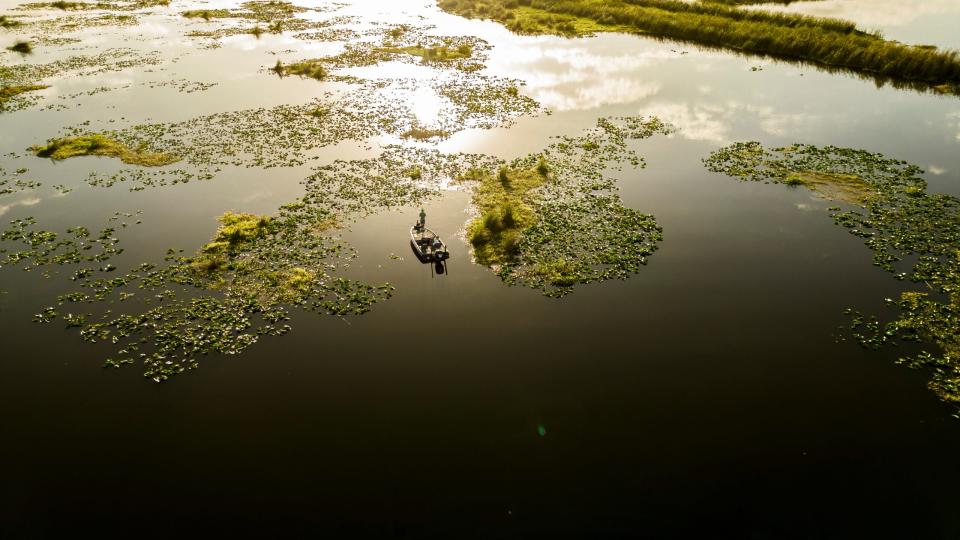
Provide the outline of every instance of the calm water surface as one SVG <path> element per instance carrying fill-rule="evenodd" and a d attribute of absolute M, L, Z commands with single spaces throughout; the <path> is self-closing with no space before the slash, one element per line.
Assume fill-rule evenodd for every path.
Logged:
<path fill-rule="evenodd" d="M 960 422 L 925 386 L 926 376 L 895 365 L 896 351 L 869 352 L 840 337 L 846 306 L 886 315 L 882 299 L 898 294 L 902 285 L 871 264 L 871 252 L 827 216 L 829 203 L 783 186 L 739 183 L 706 171 L 699 160 L 726 143 L 749 139 L 776 146 L 796 142 L 865 148 L 920 165 L 933 191 L 960 195 L 960 99 L 900 90 L 849 75 L 825 73 L 810 67 L 624 35 L 574 39 L 515 36 L 491 22 L 468 21 L 440 13 L 430 2 L 354 2 L 319 16 L 356 15 L 363 23 L 437 24 L 434 34 L 475 35 L 493 44 L 486 73 L 515 78 L 553 114 L 521 118 L 512 127 L 463 131 L 435 146 L 445 151 L 483 152 L 509 158 L 540 150 L 552 135 L 577 134 L 603 116 L 656 115 L 679 129 L 635 144 L 648 167 L 617 176 L 625 205 L 656 215 L 666 237 L 646 268 L 628 280 L 583 286 L 561 301 L 502 283 L 494 273 L 473 263 L 461 235 L 471 196 L 452 190 L 426 204 L 428 222 L 452 243 L 448 275 L 435 276 L 408 253 L 407 229 L 419 209 L 405 208 L 360 219 L 341 234 L 360 251 L 349 277 L 396 286 L 395 297 L 350 320 L 295 312 L 290 335 L 265 339 L 241 355 L 203 357 L 200 369 L 159 385 L 142 378 L 137 368 L 101 370 L 110 349 L 82 342 L 72 331 L 30 320 L 71 284 L 14 269 L 0 269 L 2 461 L 0 532 L 6 538 L 57 537 L 83 530 L 137 537 L 238 533 L 277 536 L 438 538 L 625 537 L 802 538 L 959 538 Z M 176 0 L 166 13 L 143 18 L 141 26 L 88 30 L 79 44 L 42 48 L 26 59 L 5 52 L 2 62 L 48 62 L 79 46 L 86 55 L 114 45 L 163 53 L 163 64 L 56 81 L 33 108 L 0 116 L 0 155 L 0 167 L 29 166 L 33 178 L 77 188 L 63 197 L 45 189 L 0 198 L 3 220 L 33 216 L 50 231 L 81 224 L 99 228 L 115 211 L 142 211 L 143 224 L 123 230 L 118 268 L 159 260 L 170 246 L 193 252 L 212 237 L 217 216 L 228 210 L 268 213 L 301 195 L 308 169 L 226 169 L 212 181 L 129 192 L 123 184 L 108 189 L 85 186 L 88 172 L 118 169 L 112 161 L 89 158 L 54 163 L 22 156 L 24 148 L 89 119 L 94 129 L 152 121 L 175 121 L 219 111 L 299 103 L 346 86 L 267 77 L 263 71 L 285 49 L 304 59 L 337 52 L 343 44 L 307 43 L 284 36 L 228 37 L 220 49 L 204 50 L 184 37 Z M 960 2 L 829 1 L 793 4 L 787 10 L 849 18 L 895 39 L 959 47 Z M 386 137 L 371 144 L 344 143 L 317 151 L 318 161 L 375 156 Z M 207 91 L 188 94 L 142 84 L 172 78 L 220 83 Z M 424 122 L 438 114 L 438 100 L 426 89 L 407 96 Z M 390 77 L 389 67 L 355 69 L 360 77 Z M 108 93 L 59 99 L 102 86 L 124 87 Z M 15 2 L 0 0 L 0 13 L 10 13 Z M 72 106 L 65 110 L 42 110 L 55 102 Z M 404 77 L 418 77 L 416 69 L 400 66 Z"/>

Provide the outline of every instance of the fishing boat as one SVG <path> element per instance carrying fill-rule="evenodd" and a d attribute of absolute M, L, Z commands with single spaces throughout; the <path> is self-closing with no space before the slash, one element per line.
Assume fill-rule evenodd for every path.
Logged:
<path fill-rule="evenodd" d="M 411 245 L 418 258 L 423 262 L 441 262 L 449 258 L 449 252 L 446 246 L 436 233 L 428 228 L 417 223 L 410 229 L 411 241 Z"/>

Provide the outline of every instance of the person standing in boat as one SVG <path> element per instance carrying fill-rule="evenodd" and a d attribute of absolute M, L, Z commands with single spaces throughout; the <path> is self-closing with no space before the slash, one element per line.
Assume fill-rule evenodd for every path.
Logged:
<path fill-rule="evenodd" d="M 426 215 L 425 211 L 422 207 L 419 214 L 419 218 L 418 228 L 422 230 L 423 229 L 425 228 L 425 223 Z"/>

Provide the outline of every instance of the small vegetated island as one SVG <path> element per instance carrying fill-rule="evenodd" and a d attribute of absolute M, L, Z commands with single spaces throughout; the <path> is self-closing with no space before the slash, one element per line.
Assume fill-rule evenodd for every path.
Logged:
<path fill-rule="evenodd" d="M 524 34 L 553 34 L 573 36 L 602 31 L 627 31 L 749 53 L 811 63 L 823 68 L 847 70 L 884 81 L 960 95 L 960 52 L 928 46 L 913 46 L 885 39 L 878 34 L 861 31 L 849 21 L 738 8 L 739 1 L 621 0 L 439 0 L 439 6 L 446 11 L 467 17 L 490 19 L 500 22 L 513 31 Z"/>

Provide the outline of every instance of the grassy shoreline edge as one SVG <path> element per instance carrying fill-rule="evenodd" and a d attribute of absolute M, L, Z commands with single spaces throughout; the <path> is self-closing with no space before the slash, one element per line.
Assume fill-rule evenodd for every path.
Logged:
<path fill-rule="evenodd" d="M 886 82 L 960 95 L 960 52 L 927 46 L 916 46 L 885 40 L 879 35 L 861 31 L 847 21 L 739 8 L 717 3 L 689 3 L 676 0 L 617 0 L 610 2 L 595 0 L 437 0 L 441 9 L 464 17 L 494 20 L 521 34 L 555 34 L 573 36 L 602 31 L 621 31 L 625 28 L 654 37 L 671 39 L 787 60 L 806 62 L 823 68 L 847 70 Z"/>

